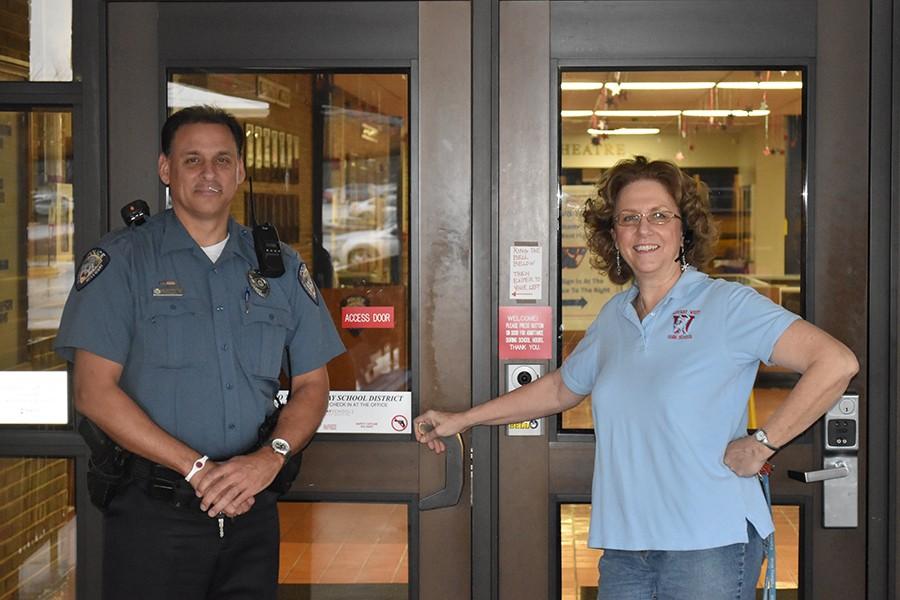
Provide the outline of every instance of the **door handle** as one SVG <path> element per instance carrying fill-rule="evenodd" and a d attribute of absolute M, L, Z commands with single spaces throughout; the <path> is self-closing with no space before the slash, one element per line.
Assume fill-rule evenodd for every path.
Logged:
<path fill-rule="evenodd" d="M 827 528 L 850 528 L 858 526 L 858 460 L 856 456 L 848 454 L 834 456 L 826 456 L 823 460 L 823 469 L 809 472 L 788 471 L 788 477 L 807 483 L 823 481 L 823 526 Z"/>
<path fill-rule="evenodd" d="M 458 503 L 462 494 L 464 479 L 464 467 L 463 463 L 464 445 L 460 433 L 454 436 L 442 438 L 446 447 L 445 456 L 445 483 L 443 488 L 427 496 L 419 501 L 419 509 L 423 511 L 454 506 Z"/>
<path fill-rule="evenodd" d="M 806 483 L 810 483 L 838 479 L 848 477 L 850 473 L 849 467 L 844 461 L 838 460 L 833 463 L 833 466 L 820 470 L 807 472 L 790 470 L 788 472 L 788 476 L 793 479 Z"/>

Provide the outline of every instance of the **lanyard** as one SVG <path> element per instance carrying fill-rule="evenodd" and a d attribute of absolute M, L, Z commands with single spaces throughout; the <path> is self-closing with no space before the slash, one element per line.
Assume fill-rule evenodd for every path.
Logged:
<path fill-rule="evenodd" d="M 765 540 L 766 556 L 766 570 L 762 600 L 776 600 L 776 565 L 775 534 L 774 530 Z M 759 477 L 768 506 L 771 514 L 772 508 L 771 497 L 768 473 L 760 473 Z"/>

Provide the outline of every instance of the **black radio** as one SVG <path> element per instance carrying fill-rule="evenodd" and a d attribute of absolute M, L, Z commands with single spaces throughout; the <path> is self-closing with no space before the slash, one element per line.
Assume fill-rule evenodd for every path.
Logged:
<path fill-rule="evenodd" d="M 252 178 L 248 178 L 249 189 L 250 221 L 254 242 L 254 248 L 258 263 L 258 271 L 263 277 L 281 277 L 285 271 L 280 242 L 275 226 L 269 223 L 257 224 L 255 216 L 255 204 Z"/>

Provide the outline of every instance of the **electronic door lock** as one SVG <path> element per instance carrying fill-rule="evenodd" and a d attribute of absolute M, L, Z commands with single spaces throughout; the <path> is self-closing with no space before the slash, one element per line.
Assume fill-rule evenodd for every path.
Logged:
<path fill-rule="evenodd" d="M 825 426 L 822 469 L 808 472 L 788 470 L 788 477 L 806 483 L 823 482 L 823 526 L 827 528 L 850 528 L 858 526 L 858 465 L 860 396 L 849 392 L 842 395 L 838 401 L 824 416 Z"/>
<path fill-rule="evenodd" d="M 825 443 L 824 448 L 826 452 L 833 451 L 839 452 L 859 450 L 859 395 L 854 393 L 845 393 L 831 409 L 825 414 Z"/>

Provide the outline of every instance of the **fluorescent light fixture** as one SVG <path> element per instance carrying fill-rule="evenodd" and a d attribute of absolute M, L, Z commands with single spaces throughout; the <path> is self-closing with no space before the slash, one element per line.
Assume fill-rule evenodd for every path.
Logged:
<path fill-rule="evenodd" d="M 226 110 L 238 118 L 266 118 L 269 113 L 269 103 L 219 93 L 198 87 L 175 82 L 168 82 L 168 106 L 174 110 L 196 105 L 210 105 Z"/>
<path fill-rule="evenodd" d="M 722 89 L 772 90 L 793 90 L 802 89 L 803 85 L 802 81 L 732 81 L 715 83 L 715 82 L 686 81 L 658 82 L 609 82 L 605 84 L 601 82 L 575 81 L 561 82 L 560 89 L 568 91 L 598 90 L 604 87 L 615 93 L 622 90 L 660 91 L 665 90 L 696 90 L 717 88 Z"/>
<path fill-rule="evenodd" d="M 693 117 L 711 117 L 715 118 L 728 117 L 756 117 L 770 115 L 770 110 L 753 110 L 749 111 L 745 110 L 719 109 L 699 109 L 697 110 L 686 110 L 682 111 L 682 116 Z"/>
<path fill-rule="evenodd" d="M 770 114 L 769 110 L 758 109 L 748 111 L 742 110 L 738 110 L 732 111 L 732 116 L 739 117 L 759 117 L 766 116 Z"/>
<path fill-rule="evenodd" d="M 696 117 L 727 117 L 732 115 L 732 111 L 730 110 L 697 109 L 699 110 L 685 110 L 682 112 L 683 116 Z"/>
<path fill-rule="evenodd" d="M 675 81 L 671 82 L 626 82 L 617 84 L 608 82 L 605 86 L 609 89 L 614 89 L 610 86 L 615 86 L 622 90 L 646 90 L 650 91 L 667 90 L 687 90 L 710 89 L 717 85 L 713 82 L 696 82 Z"/>
<path fill-rule="evenodd" d="M 598 110 L 593 113 L 601 117 L 676 117 L 681 114 L 681 110 Z"/>
<path fill-rule="evenodd" d="M 602 89 L 604 84 L 601 82 L 572 81 L 561 82 L 560 88 L 563 90 L 570 91 L 597 90 Z"/>
<path fill-rule="evenodd" d="M 611 130 L 603 130 L 590 128 L 586 130 L 591 136 L 598 135 L 655 135 L 659 133 L 661 129 L 655 128 L 619 128 Z"/>
<path fill-rule="evenodd" d="M 580 118 L 591 117 L 595 112 L 591 110 L 561 110 L 560 114 L 562 118 Z"/>
<path fill-rule="evenodd" d="M 770 81 L 766 82 L 748 81 L 734 81 L 732 82 L 721 82 L 716 84 L 716 88 L 725 89 L 768 90 L 793 90 L 802 89 L 803 86 L 802 81 Z"/>

